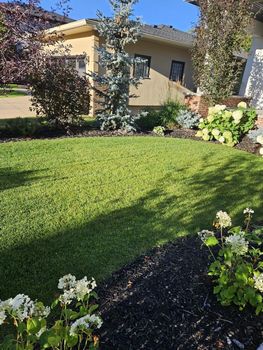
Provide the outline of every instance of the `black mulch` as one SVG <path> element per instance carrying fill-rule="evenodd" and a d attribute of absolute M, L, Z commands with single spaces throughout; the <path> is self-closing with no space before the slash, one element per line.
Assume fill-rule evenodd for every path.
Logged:
<path fill-rule="evenodd" d="M 198 350 L 211 349 L 240 349 L 255 350 L 263 341 L 263 316 L 255 316 L 254 311 L 249 308 L 242 312 L 235 307 L 222 307 L 213 295 L 211 281 L 207 276 L 208 254 L 205 248 L 201 248 L 199 240 L 195 238 L 185 238 L 178 241 L 154 249 L 146 255 L 139 258 L 133 263 L 114 273 L 110 279 L 99 287 L 100 307 L 104 324 L 100 331 L 101 343 L 101 350 L 137 350 L 141 349 L 156 350 L 194 349 Z"/>

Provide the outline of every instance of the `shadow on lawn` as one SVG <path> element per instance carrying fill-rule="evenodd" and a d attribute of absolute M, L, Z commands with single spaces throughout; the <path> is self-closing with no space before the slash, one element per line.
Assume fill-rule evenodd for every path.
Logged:
<path fill-rule="evenodd" d="M 38 174 L 44 170 L 39 171 L 33 170 L 21 171 L 11 168 L 0 168 L 0 191 L 13 188 L 22 186 L 31 185 L 33 181 L 42 179 L 47 178 L 49 177 L 47 176 L 39 176 Z"/>
<path fill-rule="evenodd" d="M 24 291 L 34 298 L 41 296 L 45 301 L 52 299 L 51 291 L 55 291 L 58 278 L 65 274 L 72 273 L 79 277 L 86 275 L 101 280 L 122 266 L 156 245 L 171 241 L 184 234 L 192 234 L 203 228 L 210 228 L 213 218 L 218 210 L 228 210 L 234 215 L 242 216 L 240 211 L 250 205 L 255 211 L 257 220 L 263 221 L 262 194 L 262 175 L 263 167 L 256 157 L 241 152 L 237 152 L 224 163 L 219 173 L 210 170 L 211 161 L 209 157 L 204 159 L 194 177 L 185 177 L 185 193 L 177 196 L 169 194 L 171 186 L 176 187 L 178 172 L 173 173 L 156 183 L 155 189 L 129 206 L 98 216 L 82 225 L 63 228 L 53 236 L 35 240 L 27 244 L 19 243 L 15 248 L 3 250 L 0 255 L 0 264 L 1 268 L 0 277 L 0 297 L 3 299 Z M 192 198 L 192 203 L 189 207 L 189 198 Z M 207 192 L 212 195 L 206 199 Z M 180 168 L 181 173 L 185 170 Z"/>

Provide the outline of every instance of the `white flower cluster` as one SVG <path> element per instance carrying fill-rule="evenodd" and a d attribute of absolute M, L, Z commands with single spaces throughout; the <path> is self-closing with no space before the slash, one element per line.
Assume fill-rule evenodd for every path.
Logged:
<path fill-rule="evenodd" d="M 45 306 L 41 303 L 32 301 L 27 295 L 22 294 L 18 294 L 15 298 L 11 298 L 5 301 L 0 301 L 0 325 L 4 322 L 8 314 L 17 319 L 21 322 L 29 318 L 36 317 L 42 318 L 42 317 L 46 318 L 50 312 L 50 308 Z"/>
<path fill-rule="evenodd" d="M 70 330 L 70 336 L 78 334 L 78 331 L 88 329 L 95 326 L 96 328 L 100 328 L 102 325 L 102 321 L 99 316 L 93 315 L 89 315 L 89 314 L 77 320 L 71 325 Z"/>
<path fill-rule="evenodd" d="M 60 302 L 66 305 L 71 303 L 75 298 L 79 301 L 80 301 L 84 299 L 86 295 L 90 294 L 96 287 L 97 286 L 95 281 L 93 277 L 90 281 L 87 280 L 87 276 L 80 280 L 77 280 L 75 276 L 74 276 L 70 274 L 67 275 L 66 275 L 60 279 L 58 285 L 58 289 L 59 289 L 63 290 L 63 294 L 61 294 L 59 298 Z"/>
<path fill-rule="evenodd" d="M 263 293 L 263 273 L 259 274 L 261 275 L 255 276 L 254 275 L 254 279 L 255 287 L 256 289 Z"/>
<path fill-rule="evenodd" d="M 220 226 L 220 227 L 224 228 L 231 227 L 232 223 L 230 216 L 225 212 L 221 211 L 217 212 L 216 216 L 218 223 Z"/>
<path fill-rule="evenodd" d="M 250 208 L 246 208 L 246 210 L 245 208 L 243 212 L 246 216 L 246 214 L 250 215 L 254 214 L 254 210 Z"/>
<path fill-rule="evenodd" d="M 200 239 L 201 239 L 203 243 L 205 243 L 209 237 L 214 236 L 214 232 L 213 231 L 205 230 L 200 231 L 202 232 L 198 232 L 198 235 Z"/>
<path fill-rule="evenodd" d="M 232 252 L 236 254 L 237 255 L 245 255 L 248 251 L 249 242 L 245 240 L 244 235 L 242 232 L 239 234 L 232 235 L 226 238 L 226 240 L 225 240 L 227 245 L 230 246 Z"/>

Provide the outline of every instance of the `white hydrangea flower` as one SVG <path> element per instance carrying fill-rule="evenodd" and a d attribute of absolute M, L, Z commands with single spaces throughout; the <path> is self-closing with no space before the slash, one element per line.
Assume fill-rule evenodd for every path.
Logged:
<path fill-rule="evenodd" d="M 94 278 L 90 281 L 87 280 L 87 277 L 84 277 L 83 279 L 76 282 L 75 290 L 76 296 L 78 300 L 83 300 L 86 295 L 92 292 L 96 287 L 97 286 Z"/>
<path fill-rule="evenodd" d="M 4 311 L 0 311 L 0 324 L 1 326 L 4 322 L 6 318 L 6 315 Z"/>
<path fill-rule="evenodd" d="M 242 108 L 247 109 L 248 107 L 247 103 L 243 101 L 241 102 L 237 105 L 238 108 Z"/>
<path fill-rule="evenodd" d="M 239 124 L 243 116 L 243 111 L 241 110 L 235 110 L 232 114 L 235 124 Z"/>
<path fill-rule="evenodd" d="M 78 334 L 78 332 L 79 330 L 88 329 L 95 326 L 96 328 L 100 328 L 102 326 L 102 322 L 101 318 L 95 315 L 87 315 L 77 320 L 71 325 L 70 330 L 70 336 Z"/>
<path fill-rule="evenodd" d="M 231 227 L 232 223 L 232 221 L 230 217 L 227 212 L 219 211 L 218 213 L 217 211 L 216 217 L 220 226 L 223 228 Z"/>
<path fill-rule="evenodd" d="M 58 288 L 59 289 L 65 290 L 70 289 L 75 287 L 76 281 L 76 277 L 70 274 L 68 274 L 59 279 Z"/>
<path fill-rule="evenodd" d="M 259 151 L 260 155 L 262 155 L 263 157 L 263 147 L 262 148 L 261 147 Z"/>
<path fill-rule="evenodd" d="M 12 299 L 11 304 L 11 312 L 18 320 L 22 322 L 26 319 L 31 318 L 34 312 L 34 302 L 26 295 L 22 294 L 18 294 L 15 298 Z"/>
<path fill-rule="evenodd" d="M 249 215 L 254 214 L 254 210 L 250 208 L 245 208 L 247 209 L 244 209 L 243 213 L 246 214 L 251 214 Z"/>
<path fill-rule="evenodd" d="M 258 143 L 262 145 L 263 145 L 263 135 L 261 135 L 257 136 L 257 140 L 256 138 L 257 143 Z"/>
<path fill-rule="evenodd" d="M 259 274 L 261 275 L 255 276 L 254 277 L 255 288 L 261 292 L 262 294 L 263 292 L 263 273 Z"/>
<path fill-rule="evenodd" d="M 76 298 L 76 294 L 74 289 L 73 288 L 69 290 L 65 290 L 63 294 L 60 295 L 59 300 L 62 304 L 67 305 L 68 305 Z"/>
<path fill-rule="evenodd" d="M 198 235 L 200 239 L 201 239 L 203 243 L 205 243 L 209 237 L 214 236 L 214 232 L 212 231 L 207 230 L 203 230 L 199 232 L 198 231 Z"/>
<path fill-rule="evenodd" d="M 239 234 L 233 235 L 226 238 L 226 244 L 231 247 L 231 251 L 237 255 L 244 255 L 248 252 L 248 248 L 249 242 L 245 240 L 244 236 L 245 235 L 241 233 Z"/>
<path fill-rule="evenodd" d="M 221 143 L 224 143 L 225 142 L 225 138 L 222 136 L 217 140 Z"/>
<path fill-rule="evenodd" d="M 212 135 L 215 136 L 219 136 L 220 134 L 220 130 L 215 128 L 215 129 L 212 130 Z"/>

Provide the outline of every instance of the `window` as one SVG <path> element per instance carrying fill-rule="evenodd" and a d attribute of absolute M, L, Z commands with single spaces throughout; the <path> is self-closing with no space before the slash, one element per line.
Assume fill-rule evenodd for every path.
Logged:
<path fill-rule="evenodd" d="M 185 62 L 176 61 L 172 61 L 170 76 L 170 80 L 182 83 L 183 82 L 184 70 L 185 66 Z"/>
<path fill-rule="evenodd" d="M 134 77 L 138 78 L 142 78 L 144 79 L 149 78 L 150 74 L 151 57 L 149 56 L 135 54 L 135 58 L 139 58 L 143 61 L 139 63 L 135 63 L 134 68 Z"/>
<path fill-rule="evenodd" d="M 61 57 L 65 63 L 66 64 L 73 68 L 75 68 L 78 72 L 80 76 L 84 76 L 86 75 L 86 71 L 87 59 L 85 55 L 79 55 L 75 56 L 63 56 L 65 57 L 57 56 L 53 56 L 52 59 L 57 59 L 61 60 Z"/>

